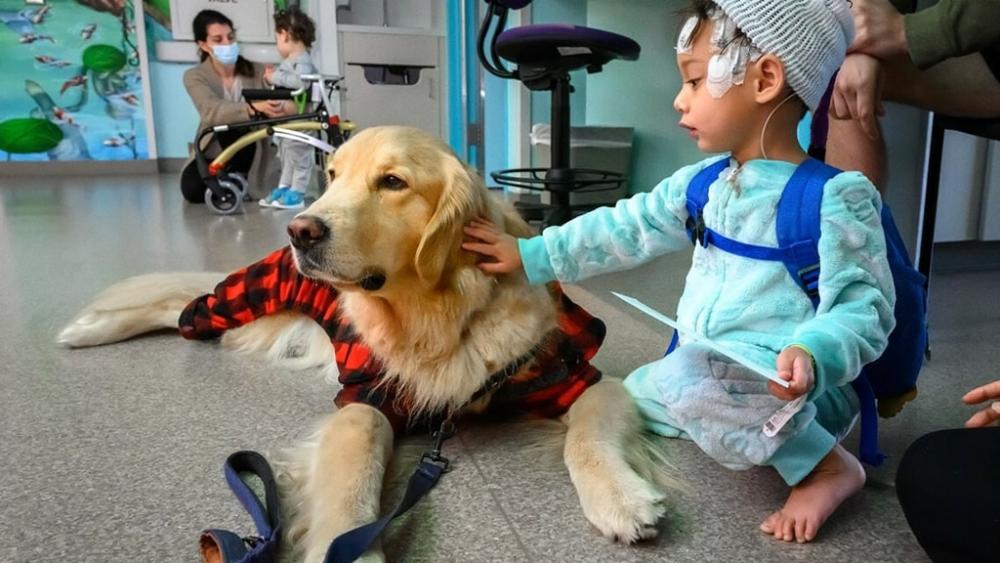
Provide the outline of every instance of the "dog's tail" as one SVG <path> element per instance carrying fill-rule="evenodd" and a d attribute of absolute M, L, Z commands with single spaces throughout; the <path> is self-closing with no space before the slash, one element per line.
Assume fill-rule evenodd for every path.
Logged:
<path fill-rule="evenodd" d="M 179 315 L 187 304 L 195 298 L 211 291 L 219 281 L 225 278 L 225 273 L 154 273 L 130 278 L 113 285 L 104 290 L 69 323 L 59 333 L 56 339 L 57 343 L 72 348 L 101 345 L 121 341 L 140 334 L 156 330 L 177 328 Z"/>

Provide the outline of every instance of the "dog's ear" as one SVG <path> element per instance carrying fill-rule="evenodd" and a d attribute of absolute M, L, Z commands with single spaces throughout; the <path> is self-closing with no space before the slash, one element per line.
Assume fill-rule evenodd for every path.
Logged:
<path fill-rule="evenodd" d="M 477 173 L 460 162 L 456 156 L 448 154 L 443 165 L 443 184 L 436 208 L 425 230 L 416 252 L 415 261 L 416 272 L 422 283 L 429 287 L 437 287 L 460 256 L 463 237 L 463 227 L 472 219 L 482 214 L 485 208 L 485 188 Z"/>

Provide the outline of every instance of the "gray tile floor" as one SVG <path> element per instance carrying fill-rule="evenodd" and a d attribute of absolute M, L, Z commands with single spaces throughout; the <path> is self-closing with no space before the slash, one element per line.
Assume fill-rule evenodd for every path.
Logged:
<path fill-rule="evenodd" d="M 283 372 L 256 360 L 226 353 L 211 344 L 191 343 L 166 333 L 97 349 L 67 351 L 52 344 L 57 329 L 99 289 L 126 276 L 156 270 L 229 270 L 243 265 L 284 244 L 284 224 L 292 214 L 250 207 L 246 214 L 224 218 L 182 203 L 173 176 L 96 178 L 0 178 L 0 531 L 0 562 L 195 561 L 197 532 L 208 526 L 249 531 L 248 523 L 222 481 L 220 467 L 227 454 L 244 447 L 271 453 L 299 438 L 316 418 L 329 411 L 335 388 L 314 374 Z M 782 502 L 786 491 L 775 473 L 762 469 L 735 474 L 714 464 L 688 442 L 666 440 L 663 446 L 690 486 L 690 492 L 673 496 L 659 540 L 627 549 L 607 542 L 587 526 L 556 450 L 548 457 L 526 449 L 511 427 L 478 426 L 466 428 L 447 446 L 457 465 L 435 492 L 391 531 L 385 546 L 392 561 L 919 561 L 925 558 L 906 527 L 892 489 L 894 463 L 910 441 L 929 430 L 960 425 L 970 411 L 958 402 L 966 388 L 998 376 L 1000 311 L 995 295 L 1000 273 L 936 276 L 931 302 L 933 360 L 922 375 L 921 397 L 899 417 L 883 424 L 883 445 L 893 460 L 871 472 L 868 486 L 830 520 L 816 543 L 805 546 L 779 544 L 757 532 L 756 523 Z M 607 276 L 570 289 L 571 295 L 608 323 L 611 333 L 596 362 L 609 376 L 620 376 L 660 354 L 668 333 L 611 298 L 608 289 L 625 291 L 671 312 L 679 294 L 688 257 L 668 257 L 626 275 Z"/>

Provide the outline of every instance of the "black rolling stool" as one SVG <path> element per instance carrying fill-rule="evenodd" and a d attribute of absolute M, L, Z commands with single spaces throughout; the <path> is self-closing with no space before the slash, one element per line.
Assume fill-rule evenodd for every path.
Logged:
<path fill-rule="evenodd" d="M 520 80 L 528 89 L 539 91 L 551 90 L 551 168 L 525 168 L 504 170 L 492 173 L 493 180 L 499 185 L 551 192 L 551 205 L 517 205 L 529 219 L 540 212 L 545 226 L 563 224 L 571 218 L 575 212 L 597 207 L 593 204 L 571 205 L 571 192 L 614 190 L 622 186 L 628 178 L 616 172 L 570 167 L 570 71 L 585 68 L 589 74 L 600 72 L 605 64 L 616 59 L 637 60 L 641 47 L 632 39 L 613 33 L 581 26 L 558 24 L 527 25 L 503 31 L 509 9 L 521 9 L 532 0 L 486 0 L 488 8 L 479 33 L 478 50 L 480 61 L 490 73 L 503 78 Z M 517 64 L 515 70 L 507 71 L 499 57 Z M 496 24 L 488 51 L 485 42 L 495 19 Z"/>
<path fill-rule="evenodd" d="M 930 137 L 928 150 L 927 171 L 925 179 L 918 238 L 918 250 L 917 259 L 919 271 L 927 277 L 929 285 L 930 278 L 934 235 L 938 202 L 945 131 L 951 130 L 1000 142 L 1000 119 L 986 119 L 960 118 L 932 113 L 930 115 Z"/>
<path fill-rule="evenodd" d="M 1000 142 L 1000 119 L 987 119 L 961 118 L 937 114 L 931 111 L 929 119 L 930 136 L 927 157 L 927 163 L 921 205 L 921 214 L 918 226 L 917 262 L 919 271 L 925 276 L 927 289 L 929 294 L 937 210 L 940 193 L 940 177 L 943 155 L 944 138 L 946 130 L 952 130 Z M 930 346 L 928 342 L 927 356 L 930 357 Z"/>

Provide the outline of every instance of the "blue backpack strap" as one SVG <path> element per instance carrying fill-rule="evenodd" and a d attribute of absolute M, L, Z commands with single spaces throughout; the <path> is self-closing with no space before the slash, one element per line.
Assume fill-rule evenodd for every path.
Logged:
<path fill-rule="evenodd" d="M 880 450 L 878 444 L 878 415 L 875 394 L 864 368 L 861 373 L 851 384 L 859 399 L 861 421 L 859 451 L 859 458 L 865 463 L 872 466 L 880 466 L 887 457 Z"/>
<path fill-rule="evenodd" d="M 695 175 L 689 183 L 686 192 L 686 207 L 689 215 L 685 225 L 689 238 L 693 244 L 706 243 L 705 236 L 706 229 L 703 218 L 703 211 L 708 202 L 710 186 L 729 165 L 729 156 L 720 159 L 706 166 Z M 675 330 L 664 355 L 670 354 L 677 346 L 679 342 L 679 335 Z"/>
<path fill-rule="evenodd" d="M 824 186 L 828 180 L 839 174 L 840 170 L 811 158 L 803 162 L 797 169 L 783 191 L 777 210 L 777 237 L 779 245 L 789 250 L 785 265 L 791 276 L 811 300 L 815 309 L 819 303 L 819 287 L 820 264 L 818 246 L 820 236 L 821 206 Z M 880 465 L 885 458 L 878 448 L 878 417 L 874 392 L 866 374 L 864 369 L 851 384 L 859 398 L 861 417 L 859 457 L 865 463 L 874 466 Z"/>
<path fill-rule="evenodd" d="M 267 460 L 255 451 L 239 451 L 229 456 L 224 466 L 225 479 L 234 494 L 254 521 L 258 535 L 243 538 L 232 532 L 216 529 L 210 529 L 203 532 L 199 541 L 203 563 L 273 563 L 277 557 L 282 529 L 276 481 Z M 257 476 L 264 486 L 264 504 L 242 478 L 240 473 L 247 473 Z"/>
<path fill-rule="evenodd" d="M 799 165 L 786 185 L 778 204 L 776 224 L 778 245 L 787 251 L 786 257 L 783 261 L 792 278 L 803 290 L 813 303 L 814 309 L 819 303 L 819 295 L 818 291 L 820 267 L 818 244 L 820 237 L 820 210 L 823 194 L 823 188 L 828 180 L 840 173 L 839 170 L 810 157 Z"/>
<path fill-rule="evenodd" d="M 692 243 L 705 243 L 704 238 L 705 227 L 703 217 L 703 211 L 709 200 L 709 189 L 712 184 L 729 165 L 729 156 L 722 158 L 699 171 L 689 183 L 686 193 L 686 205 L 689 216 L 685 225 Z"/>
<path fill-rule="evenodd" d="M 679 334 L 676 328 L 673 332 L 671 339 L 665 352 L 663 356 L 667 356 L 675 350 L 679 344 Z"/>

